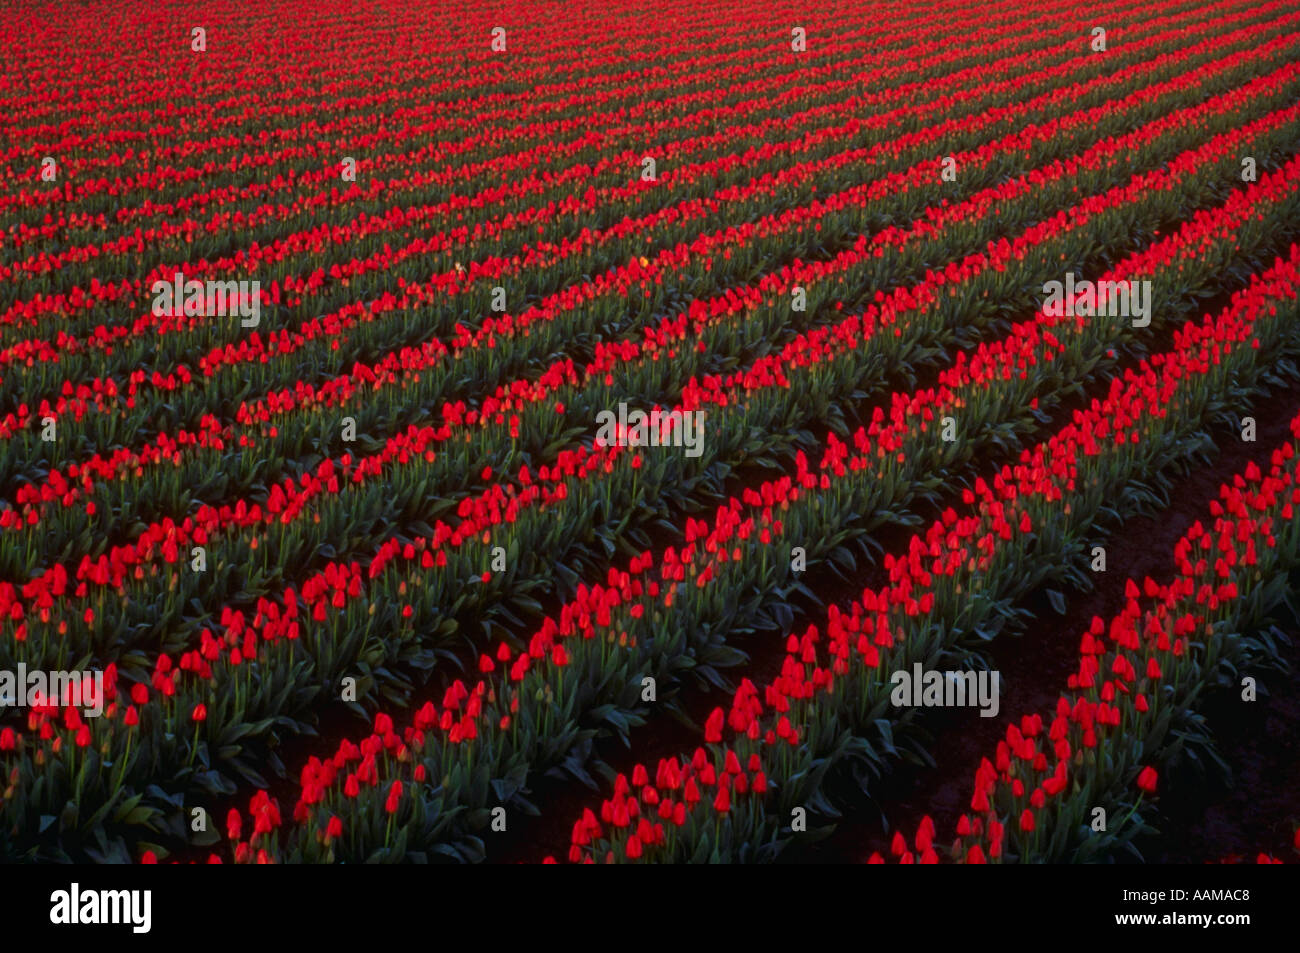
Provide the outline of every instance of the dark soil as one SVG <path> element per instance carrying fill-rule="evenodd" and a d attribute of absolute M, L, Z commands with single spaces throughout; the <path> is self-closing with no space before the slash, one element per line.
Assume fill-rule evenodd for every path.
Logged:
<path fill-rule="evenodd" d="M 1202 709 L 1215 736 L 1219 750 L 1234 772 L 1229 782 L 1212 775 L 1200 784 L 1197 778 L 1171 779 L 1170 790 L 1177 793 L 1161 803 L 1164 815 L 1157 823 L 1162 835 L 1139 839 L 1137 845 L 1148 863 L 1254 862 L 1260 852 L 1289 863 L 1300 862 L 1300 853 L 1294 846 L 1294 831 L 1300 824 L 1300 683 L 1295 676 L 1300 670 L 1300 636 L 1292 624 L 1290 649 L 1285 654 L 1291 672 L 1256 674 L 1257 682 L 1269 691 L 1252 704 L 1244 704 L 1235 693 L 1225 692 L 1207 699 Z"/>

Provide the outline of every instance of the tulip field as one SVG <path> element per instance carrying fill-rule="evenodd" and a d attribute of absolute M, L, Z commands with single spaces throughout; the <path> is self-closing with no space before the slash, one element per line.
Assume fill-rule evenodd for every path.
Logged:
<path fill-rule="evenodd" d="M 89 2 L 0 8 L 0 861 L 98 863 L 1295 863 L 1300 855 L 1300 0 L 703 2 L 488 2 Z"/>

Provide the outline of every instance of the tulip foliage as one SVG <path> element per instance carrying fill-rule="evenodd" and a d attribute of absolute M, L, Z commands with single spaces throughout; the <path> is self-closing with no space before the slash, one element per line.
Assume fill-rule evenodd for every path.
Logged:
<path fill-rule="evenodd" d="M 1221 436 L 1296 376 L 1300 250 L 1300 12 L 1287 2 L 1062 3 L 844 4 L 817 12 L 780 5 L 613 5 L 602 14 L 549 0 L 505 12 L 417 3 L 396 10 L 277 0 L 211 16 L 204 45 L 144 3 L 125 3 L 113 24 L 149 40 L 136 48 L 100 47 L 81 8 L 36 25 L 0 11 L 7 153 L 0 207 L 0 670 L 99 672 L 82 691 L 0 708 L 0 858 L 100 861 L 379 862 L 494 859 L 530 815 L 572 819 L 569 861 L 766 861 L 814 839 L 903 759 L 925 764 L 927 711 L 890 704 L 890 674 L 914 666 L 978 670 L 993 639 L 1030 623 L 1029 601 L 1045 586 L 1090 589 L 1089 549 L 1160 506 L 1188 466 L 1213 466 Z M 950 843 L 929 822 L 894 854 L 908 860 L 1086 861 L 1111 855 L 1143 831 L 1181 747 L 1213 751 L 1195 707 L 1228 667 L 1276 661 L 1276 644 L 1256 630 L 1286 595 L 1296 551 L 1289 444 L 1227 484 L 1214 524 L 1178 544 L 1176 582 L 1143 584 L 1113 621 L 1095 620 L 1060 706 L 1010 725 Z M 715 690 L 732 699 L 700 720 L 698 746 L 620 772 L 605 762 L 613 740 L 637 749 Z M 247 283 L 255 317 L 156 304 L 171 282 Z M 1113 311 L 1115 291 L 1076 311 L 1050 308 L 1046 288 L 1067 278 L 1146 289 L 1146 316 Z M 701 423 L 696 444 L 635 438 L 626 416 L 608 440 L 599 422 L 623 408 Z M 1088 826 L 1097 805 L 1115 820 L 1100 833 Z"/>

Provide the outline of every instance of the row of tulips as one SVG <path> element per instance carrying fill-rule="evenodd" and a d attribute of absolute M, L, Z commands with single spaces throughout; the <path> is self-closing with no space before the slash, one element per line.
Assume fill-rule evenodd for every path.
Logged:
<path fill-rule="evenodd" d="M 1212 689 L 1241 689 L 1225 672 L 1240 674 L 1252 665 L 1275 661 L 1277 647 L 1259 633 L 1269 611 L 1281 602 L 1300 556 L 1295 510 L 1300 503 L 1299 444 L 1294 439 L 1275 449 L 1265 470 L 1253 463 L 1221 488 L 1210 508 L 1210 529 L 1198 520 L 1176 544 L 1171 582 L 1127 580 L 1124 608 L 1108 621 L 1096 616 L 1081 637 L 1079 666 L 1051 712 L 1026 715 L 1010 723 L 992 758 L 981 759 L 968 812 L 959 819 L 948 857 L 975 863 L 995 861 L 1048 862 L 1107 859 L 1142 833 L 1163 785 L 1156 765 L 1189 747 L 1207 748 L 1213 738 L 1196 712 L 1197 700 Z M 937 859 L 934 824 L 924 819 L 913 849 L 897 835 L 890 850 L 902 862 Z M 1294 274 L 1276 277 L 1272 291 L 1295 308 Z M 1272 307 L 1269 297 L 1258 294 L 1246 307 Z M 1300 439 L 1299 416 L 1291 421 L 1291 432 Z M 1259 863 L 1282 862 L 1261 852 Z"/>
<path fill-rule="evenodd" d="M 1216 318 L 1190 323 L 1175 338 L 1175 347 L 1114 380 L 1108 397 L 1075 414 L 1061 431 L 964 495 L 965 512 L 950 509 L 924 533 L 912 537 L 903 554 L 885 559 L 890 583 L 842 609 L 832 606 L 823 626 L 790 635 L 780 675 L 760 689 L 746 679 L 727 709 L 716 708 L 705 725 L 704 746 L 689 756 L 661 760 L 651 780 L 648 765 L 616 778 L 613 796 L 574 822 L 569 860 L 766 860 L 810 831 L 808 813 L 835 813 L 825 791 L 828 779 L 853 777 L 865 787 L 907 746 L 907 730 L 923 713 L 892 704 L 893 674 L 920 664 L 926 671 L 969 667 L 974 660 L 969 645 L 1001 619 L 1014 618 L 1018 599 L 1053 577 L 1079 575 L 1084 539 L 1135 502 L 1124 488 L 1200 448 L 1195 431 L 1226 404 L 1229 393 L 1267 375 L 1270 360 L 1300 347 L 1297 329 L 1300 245 L 1254 281 Z M 1063 859 L 1004 846 L 1007 817 L 1020 818 L 1021 843 L 1052 839 L 1030 810 L 1074 784 L 1076 813 L 1055 829 L 1070 837 L 1083 830 L 1099 791 L 1091 764 L 1126 774 L 1133 760 L 1099 745 L 1100 725 L 1111 726 L 1130 756 L 1145 750 L 1132 723 L 1121 721 L 1118 698 L 1154 720 L 1170 710 L 1164 692 L 1134 674 L 1156 680 L 1176 669 L 1203 620 L 1188 618 L 1169 636 L 1163 620 L 1157 627 L 1169 656 L 1150 662 L 1137 642 L 1137 590 L 1129 583 L 1130 607 L 1111 628 L 1133 635 L 1134 658 L 1120 649 L 1109 669 L 1119 677 L 1082 702 L 1064 698 L 1048 734 L 1037 715 L 1009 725 L 994 764 L 983 761 L 972 806 L 977 816 L 963 818 L 959 831 L 973 839 L 961 855 L 974 861 L 1010 855 L 1025 860 Z M 1254 542 L 1225 556 L 1206 552 L 1196 564 L 1206 584 L 1176 588 L 1187 599 L 1214 609 L 1250 598 L 1227 579 L 1234 564 L 1276 596 L 1297 556 L 1300 526 L 1290 515 L 1291 495 L 1272 488 L 1252 498 L 1289 522 L 1274 562 L 1260 563 Z M 914 851 L 896 834 L 893 852 L 904 862 L 935 862 L 934 825 L 926 818 L 917 832 Z M 1103 662 L 1099 619 L 1084 638 L 1085 663 L 1075 680 L 1092 687 Z M 1263 543 L 1274 550 L 1273 520 L 1250 521 Z M 1205 531 L 1194 531 L 1179 549 L 1179 564 L 1188 569 L 1187 550 Z M 1137 782 L 1154 791 L 1154 772 Z M 997 810 L 990 806 L 995 787 L 1002 796 Z M 1069 777 L 1083 765 L 1083 779 Z"/>
<path fill-rule="evenodd" d="M 970 812 L 959 821 L 954 857 L 1044 862 L 1099 859 L 1120 850 L 1148 826 L 1148 816 L 1157 802 L 1161 766 L 1186 749 L 1211 741 L 1206 724 L 1196 713 L 1200 697 L 1217 687 L 1242 694 L 1241 675 L 1253 663 L 1275 661 L 1277 648 L 1266 636 L 1254 634 L 1291 588 L 1288 576 L 1300 563 L 1299 479 L 1300 419 L 1290 426 L 1296 438 L 1274 452 L 1264 471 L 1254 464 L 1221 488 L 1207 525 L 1197 521 L 1174 548 L 1175 574 L 1167 584 L 1146 577 L 1140 586 L 1129 580 L 1125 608 L 1107 621 L 1096 617 L 1081 638 L 1079 666 L 1051 712 L 1029 716 L 1009 728 L 992 761 L 984 758 L 976 777 Z M 1275 308 L 1294 322 L 1296 291 L 1294 263 L 1291 274 L 1275 277 L 1274 298 L 1261 296 L 1246 306 Z M 1108 820 L 1102 831 L 1094 823 L 1099 806 Z"/>

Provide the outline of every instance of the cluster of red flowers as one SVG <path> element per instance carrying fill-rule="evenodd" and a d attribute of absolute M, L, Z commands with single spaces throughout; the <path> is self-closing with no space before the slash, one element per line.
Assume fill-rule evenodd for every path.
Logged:
<path fill-rule="evenodd" d="M 1134 763 L 1131 756 L 1151 757 L 1153 748 L 1142 743 L 1163 733 L 1159 723 L 1213 676 L 1214 660 L 1229 654 L 1222 644 L 1255 609 L 1241 604 L 1258 595 L 1260 574 L 1295 551 L 1294 511 L 1300 504 L 1300 443 L 1293 441 L 1274 451 L 1267 473 L 1252 463 L 1219 490 L 1219 501 L 1211 504 L 1212 527 L 1196 522 L 1175 547 L 1176 574 L 1171 583 L 1127 580 L 1125 608 L 1108 621 L 1096 617 L 1081 638 L 1079 667 L 1050 715 L 1031 714 L 1009 724 L 992 760 L 984 757 L 977 772 L 969 812 L 958 821 L 953 854 L 970 862 L 1002 859 L 1008 852 L 1021 861 L 1062 860 L 1065 847 L 1053 841 L 1053 831 L 1087 829 L 1098 804 L 1125 804 L 1124 783 L 1148 798 L 1158 792 L 1160 777 L 1154 765 Z M 1244 311 L 1276 310 L 1276 300 L 1296 299 L 1300 252 L 1233 301 Z M 928 849 L 935 833 L 931 822 L 915 844 L 918 853 Z M 912 856 L 902 838 L 895 838 L 893 853 L 905 862 Z M 1300 415 L 1290 425 L 1300 441 Z M 1200 653 L 1191 647 L 1192 640 L 1206 643 Z"/>

